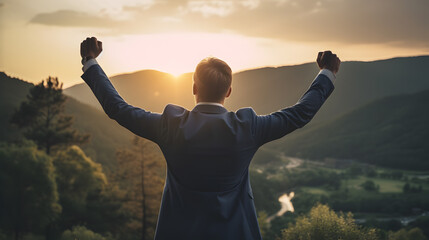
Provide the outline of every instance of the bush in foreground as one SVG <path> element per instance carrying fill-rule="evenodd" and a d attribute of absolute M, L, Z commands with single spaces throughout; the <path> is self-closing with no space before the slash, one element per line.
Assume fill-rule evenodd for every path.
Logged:
<path fill-rule="evenodd" d="M 61 237 L 61 240 L 77 240 L 75 239 L 82 240 L 108 240 L 112 238 L 104 237 L 97 233 L 95 233 L 83 226 L 76 226 L 71 229 L 73 230 L 68 230 L 64 231 Z"/>
<path fill-rule="evenodd" d="M 419 228 L 413 228 L 409 230 L 403 229 L 402 229 L 396 232 L 390 232 L 389 235 L 388 239 L 391 240 L 425 240 L 427 239 L 424 234 L 422 230 Z"/>
<path fill-rule="evenodd" d="M 344 215 L 343 213 L 337 214 L 327 206 L 325 205 L 318 204 L 310 210 L 308 216 L 302 216 L 298 218 L 295 224 L 290 224 L 288 228 L 282 231 L 282 240 L 290 239 L 303 240 L 329 240 L 333 239 L 356 240 L 374 240 L 378 239 L 375 229 L 363 229 L 356 224 L 351 213 Z"/>

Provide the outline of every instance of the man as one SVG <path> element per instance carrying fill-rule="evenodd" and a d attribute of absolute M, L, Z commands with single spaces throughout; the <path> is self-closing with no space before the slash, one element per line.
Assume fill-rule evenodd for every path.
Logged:
<path fill-rule="evenodd" d="M 154 113 L 127 104 L 119 95 L 95 59 L 102 50 L 102 43 L 92 36 L 81 43 L 81 52 L 84 73 L 82 77 L 94 93 L 107 115 L 135 134 L 158 144 L 164 155 L 167 163 L 167 175 L 154 239 L 225 239 L 261 239 L 249 178 L 248 169 L 251 159 L 260 146 L 268 142 L 282 137 L 298 128 L 302 127 L 310 121 L 334 89 L 333 81 L 340 65 L 340 59 L 329 51 L 320 52 L 317 58 L 317 62 L 321 70 L 309 88 L 296 104 L 269 115 L 259 116 L 250 108 L 241 109 L 236 112 L 229 112 L 223 106 L 224 101 L 231 93 L 232 71 L 226 63 L 216 58 L 208 58 L 201 61 L 196 68 L 194 75 L 193 93 L 197 103 L 193 110 L 189 111 L 179 106 L 168 104 L 162 114 Z"/>

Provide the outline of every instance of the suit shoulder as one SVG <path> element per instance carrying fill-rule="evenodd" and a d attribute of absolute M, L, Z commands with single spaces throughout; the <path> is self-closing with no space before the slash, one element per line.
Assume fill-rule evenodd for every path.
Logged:
<path fill-rule="evenodd" d="M 245 118 L 252 119 L 257 116 L 256 115 L 255 111 L 250 107 L 245 107 L 247 108 L 242 108 L 236 111 L 236 116 L 239 118 Z"/>
<path fill-rule="evenodd" d="M 190 112 L 188 110 L 180 106 L 172 104 L 167 104 L 164 109 L 163 114 L 164 115 L 180 115 L 186 112 Z"/>

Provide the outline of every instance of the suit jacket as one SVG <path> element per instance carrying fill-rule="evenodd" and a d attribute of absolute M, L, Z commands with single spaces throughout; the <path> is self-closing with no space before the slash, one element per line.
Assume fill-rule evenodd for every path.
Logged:
<path fill-rule="evenodd" d="M 107 115 L 135 134 L 158 144 L 164 155 L 167 163 L 167 173 L 155 235 L 155 239 L 234 239 L 261 239 L 250 181 L 248 168 L 252 158 L 259 147 L 268 142 L 279 138 L 307 124 L 313 117 L 334 89 L 332 82 L 326 75 L 319 74 L 305 93 L 296 104 L 268 115 L 259 116 L 250 107 L 231 112 L 222 107 L 214 105 L 198 105 L 190 111 L 182 107 L 170 104 L 166 106 L 162 114 L 150 112 L 127 104 L 119 95 L 100 66 L 94 64 L 82 76 L 97 98 Z"/>

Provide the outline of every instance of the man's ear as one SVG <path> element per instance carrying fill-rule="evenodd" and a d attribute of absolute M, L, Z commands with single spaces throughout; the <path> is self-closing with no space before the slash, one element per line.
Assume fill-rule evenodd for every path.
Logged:
<path fill-rule="evenodd" d="M 226 95 L 226 98 L 230 96 L 232 91 L 232 87 L 230 87 Z"/>
<path fill-rule="evenodd" d="M 196 95 L 197 93 L 197 88 L 195 82 L 193 84 L 193 95 Z"/>

